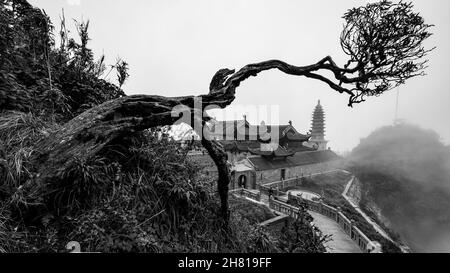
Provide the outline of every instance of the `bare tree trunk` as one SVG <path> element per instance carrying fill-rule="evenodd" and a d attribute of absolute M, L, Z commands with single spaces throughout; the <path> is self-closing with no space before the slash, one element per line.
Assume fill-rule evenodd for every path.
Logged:
<path fill-rule="evenodd" d="M 211 141 L 204 138 L 202 138 L 202 146 L 206 149 L 216 165 L 218 170 L 218 184 L 217 182 L 218 191 L 221 201 L 221 214 L 227 223 L 228 221 L 229 214 L 228 211 L 228 192 L 230 180 L 230 171 L 228 166 L 227 155 L 220 145 L 220 144 L 215 141 Z"/>

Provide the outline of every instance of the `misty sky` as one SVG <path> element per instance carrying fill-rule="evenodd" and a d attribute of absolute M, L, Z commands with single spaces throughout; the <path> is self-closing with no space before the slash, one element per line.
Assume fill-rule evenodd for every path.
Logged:
<path fill-rule="evenodd" d="M 72 19 L 90 19 L 91 45 L 98 59 L 103 52 L 111 65 L 119 55 L 130 64 L 130 78 L 123 88 L 127 94 L 155 94 L 169 96 L 207 94 L 211 78 L 218 69 L 225 68 L 238 69 L 247 64 L 272 59 L 279 59 L 298 66 L 311 64 L 330 54 L 342 66 L 347 60 L 338 43 L 344 21 L 341 17 L 348 8 L 364 4 L 368 1 L 344 0 L 295 1 L 281 0 L 272 1 L 216 0 L 151 1 L 145 0 L 29 0 L 32 4 L 45 10 L 58 30 L 60 11 L 64 8 L 68 26 L 75 37 Z M 286 124 L 290 119 L 299 131 L 306 132 L 310 129 L 311 113 L 320 98 L 326 114 L 326 136 L 332 148 L 338 151 L 350 150 L 372 131 L 381 126 L 391 124 L 395 116 L 396 91 L 391 91 L 379 97 L 371 97 L 363 104 L 355 105 L 353 109 L 347 107 L 348 97 L 337 93 L 321 82 L 310 79 L 285 75 L 278 71 L 268 71 L 244 82 L 237 91 L 237 98 L 231 107 L 239 119 L 246 112 L 251 123 L 260 122 L 256 116 L 238 106 L 279 105 L 280 113 L 280 122 Z M 441 136 L 444 143 L 450 144 L 450 127 L 448 121 L 450 114 L 450 94 L 447 87 L 450 33 L 450 0 L 414 0 L 415 10 L 421 13 L 427 23 L 435 24 L 434 34 L 425 45 L 438 47 L 429 56 L 430 61 L 427 76 L 410 80 L 400 88 L 399 117 L 422 127 L 436 130 Z"/>

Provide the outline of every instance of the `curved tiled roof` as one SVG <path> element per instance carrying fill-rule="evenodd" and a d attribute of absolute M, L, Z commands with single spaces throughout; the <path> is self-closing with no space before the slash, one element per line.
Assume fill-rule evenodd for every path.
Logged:
<path fill-rule="evenodd" d="M 305 135 L 297 132 L 295 128 L 293 126 L 289 125 L 267 125 L 267 131 L 271 136 L 273 131 L 273 133 L 278 133 L 278 139 L 286 138 L 287 139 L 291 141 L 300 141 L 298 142 L 308 141 L 310 137 L 309 135 Z"/>
<path fill-rule="evenodd" d="M 238 139 L 236 140 L 257 140 L 263 142 L 267 142 L 271 141 L 271 138 L 282 139 L 284 138 L 289 141 L 300 141 L 298 142 L 308 141 L 311 136 L 302 134 L 297 131 L 292 125 L 264 125 L 263 127 L 259 125 L 251 125 L 245 120 L 234 120 L 232 121 L 215 121 L 211 126 L 211 134 L 217 136 L 223 136 L 225 135 L 230 138 L 232 138 L 228 140 Z"/>
<path fill-rule="evenodd" d="M 298 141 L 300 142 L 307 141 L 309 140 L 311 136 L 309 135 L 304 135 L 299 133 L 295 134 L 291 132 L 289 132 L 286 134 L 286 138 L 291 141 Z"/>
<path fill-rule="evenodd" d="M 286 145 L 286 149 L 292 151 L 296 152 L 301 152 L 316 151 L 317 149 L 318 148 L 313 148 L 302 145 L 304 144 L 300 142 L 291 142 Z"/>
<path fill-rule="evenodd" d="M 218 141 L 223 147 L 227 151 L 251 152 L 254 154 L 261 154 L 257 150 L 261 148 L 261 143 L 258 141 L 243 141 L 225 140 L 221 140 L 223 141 Z M 302 142 L 290 142 L 283 148 L 288 151 L 289 154 L 293 153 L 304 152 L 316 151 L 318 149 L 308 147 L 303 145 Z M 280 152 L 280 156 L 283 156 Z"/>
<path fill-rule="evenodd" d="M 259 148 L 255 149 L 253 149 L 249 148 L 249 150 L 252 154 L 257 155 L 259 155 L 269 157 L 285 157 L 292 156 L 296 153 L 295 152 L 288 150 L 280 146 L 278 146 L 278 147 L 276 150 L 272 151 L 264 151 Z"/>
<path fill-rule="evenodd" d="M 330 150 L 326 150 L 324 151 L 320 151 L 306 152 L 298 153 L 291 157 L 288 157 L 284 160 L 269 160 L 262 157 L 253 157 L 248 159 L 254 166 L 257 171 L 283 168 L 299 166 L 321 163 L 339 159 L 340 157 Z"/>

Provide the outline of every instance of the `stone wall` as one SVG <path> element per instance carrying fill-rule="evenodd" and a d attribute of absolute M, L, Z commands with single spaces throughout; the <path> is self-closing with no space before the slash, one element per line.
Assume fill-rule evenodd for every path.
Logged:
<path fill-rule="evenodd" d="M 308 176 L 314 174 L 325 172 L 337 169 L 341 164 L 340 160 L 331 161 L 322 163 L 284 168 L 285 170 L 285 180 L 291 179 L 304 176 Z M 270 170 L 256 171 L 256 184 L 264 184 L 272 182 L 281 180 L 281 169 L 274 169 Z"/>

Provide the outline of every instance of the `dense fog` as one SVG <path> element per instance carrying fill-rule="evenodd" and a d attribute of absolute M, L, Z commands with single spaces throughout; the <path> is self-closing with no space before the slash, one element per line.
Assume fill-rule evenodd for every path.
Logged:
<path fill-rule="evenodd" d="M 352 169 L 359 177 L 363 186 L 363 200 L 376 203 L 385 219 L 386 224 L 400 235 L 415 252 L 450 252 L 450 147 L 443 144 L 436 132 L 423 129 L 407 123 L 379 128 L 359 143 L 348 158 Z"/>

